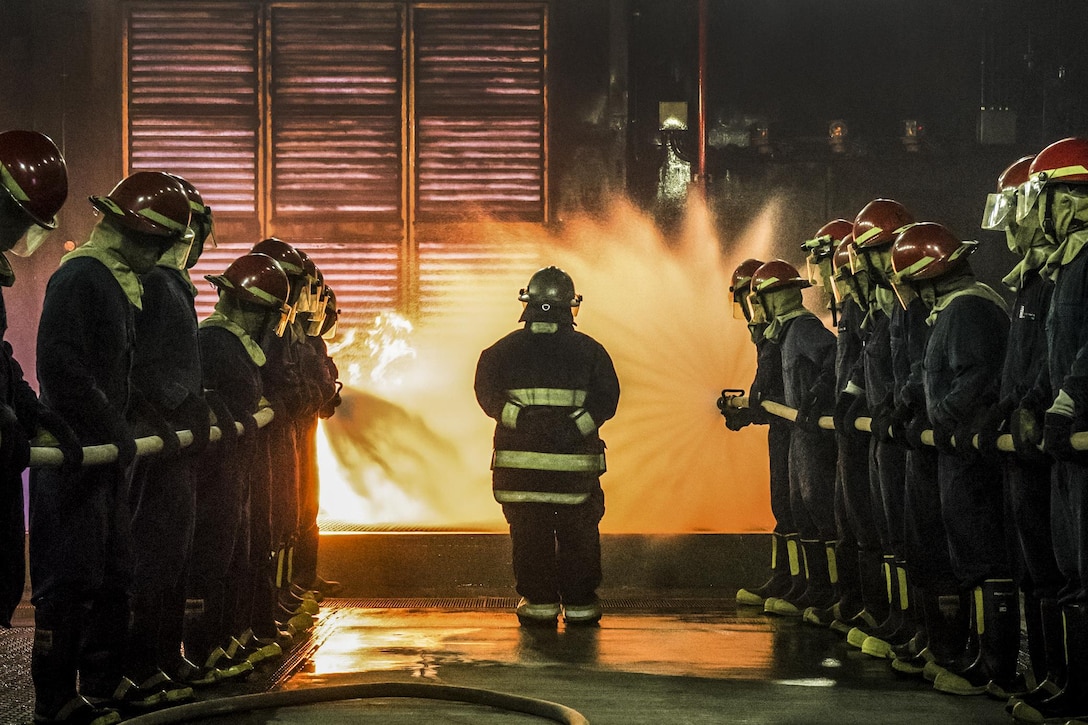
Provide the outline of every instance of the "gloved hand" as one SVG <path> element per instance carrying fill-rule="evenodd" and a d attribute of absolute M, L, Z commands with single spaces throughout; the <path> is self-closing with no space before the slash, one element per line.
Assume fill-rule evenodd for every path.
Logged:
<path fill-rule="evenodd" d="M 973 441 L 976 429 L 975 425 L 969 423 L 957 427 L 954 433 L 954 449 L 955 453 L 965 460 L 973 461 L 981 458 L 980 450 L 976 448 Z"/>
<path fill-rule="evenodd" d="M 726 427 L 732 431 L 738 431 L 757 421 L 757 413 L 749 408 L 726 407 L 721 411 L 724 418 Z"/>
<path fill-rule="evenodd" d="M 193 436 L 193 441 L 186 450 L 189 454 L 196 456 L 202 453 L 209 443 L 211 412 L 209 405 L 201 395 L 190 393 L 182 402 L 175 411 L 175 415 L 183 429 L 189 429 Z"/>
<path fill-rule="evenodd" d="M 798 407 L 795 423 L 799 428 L 813 432 L 818 432 L 822 430 L 819 426 L 819 419 L 828 408 L 832 408 L 831 401 L 833 393 L 831 388 L 825 383 L 817 383 L 808 392 Z"/>
<path fill-rule="evenodd" d="M 83 460 L 83 451 L 82 444 L 69 425 L 59 414 L 43 405 L 39 404 L 38 409 L 38 423 L 41 429 L 45 430 L 56 439 L 58 448 L 64 456 L 64 460 L 59 469 L 65 475 L 72 475 L 80 470 Z"/>
<path fill-rule="evenodd" d="M 906 445 L 913 450 L 923 450 L 926 446 L 921 437 L 922 432 L 931 428 L 928 418 L 925 414 L 918 412 L 907 425 L 904 431 L 904 437 Z"/>
<path fill-rule="evenodd" d="M 843 392 L 840 397 L 835 410 L 835 424 L 836 430 L 849 435 L 864 436 L 863 432 L 857 429 L 856 420 L 860 417 L 869 417 L 868 405 L 864 395 L 854 395 Z"/>
<path fill-rule="evenodd" d="M 234 416 L 217 390 L 205 390 L 204 397 L 214 417 L 216 426 L 220 429 L 221 433 L 219 441 L 220 451 L 226 451 L 236 443 L 238 435 Z"/>
<path fill-rule="evenodd" d="M 877 406 L 871 413 L 871 435 L 876 439 L 882 442 L 891 442 L 894 436 L 891 430 L 895 408 L 890 402 L 886 402 Z"/>
<path fill-rule="evenodd" d="M 1019 407 L 1012 412 L 1009 417 L 1009 429 L 1017 455 L 1026 460 L 1038 459 L 1042 454 L 1038 446 L 1042 439 L 1042 430 L 1037 417 L 1033 410 L 1025 407 Z"/>
<path fill-rule="evenodd" d="M 4 469 L 21 472 L 29 465 L 30 457 L 30 442 L 13 408 L 5 403 L 0 403 L 0 464 Z"/>
<path fill-rule="evenodd" d="M 942 453 L 949 455 L 960 455 L 952 441 L 954 431 L 938 424 L 933 424 L 932 429 L 934 442 L 934 446 Z"/>
<path fill-rule="evenodd" d="M 1001 402 L 982 412 L 971 427 L 970 434 L 978 436 L 978 453 L 984 457 L 993 458 L 999 456 L 1001 452 L 997 449 L 997 441 L 1013 408 L 1014 404 L 1011 400 Z"/>
<path fill-rule="evenodd" d="M 1069 439 L 1072 432 L 1073 418 L 1062 414 L 1048 411 L 1044 417 L 1043 450 L 1053 456 L 1056 460 L 1063 461 L 1074 460 L 1077 456 L 1077 452 L 1073 449 Z"/>
<path fill-rule="evenodd" d="M 343 383 L 337 379 L 335 392 L 332 397 L 324 402 L 318 412 L 319 417 L 325 419 L 332 417 L 334 415 L 336 408 L 342 404 L 341 391 L 343 387 Z"/>

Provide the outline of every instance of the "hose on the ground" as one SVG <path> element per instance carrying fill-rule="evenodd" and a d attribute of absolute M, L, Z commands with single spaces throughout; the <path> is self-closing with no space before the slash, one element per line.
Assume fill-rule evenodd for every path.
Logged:
<path fill-rule="evenodd" d="M 125 721 L 125 725 L 166 725 L 216 717 L 224 717 L 254 710 L 301 706 L 328 702 L 380 698 L 408 698 L 452 701 L 495 708 L 532 715 L 568 725 L 589 725 L 589 721 L 580 712 L 559 703 L 484 689 L 456 686 L 419 683 L 381 682 L 303 688 L 240 696 L 219 698 L 177 706 L 138 716 Z"/>

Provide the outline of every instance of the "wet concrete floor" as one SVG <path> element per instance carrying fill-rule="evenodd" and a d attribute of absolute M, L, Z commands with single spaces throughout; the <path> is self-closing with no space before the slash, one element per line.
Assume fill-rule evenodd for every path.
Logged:
<path fill-rule="evenodd" d="M 605 615 L 599 627 L 522 628 L 510 609 L 511 597 L 456 600 L 376 600 L 359 607 L 360 600 L 327 600 L 309 639 L 281 663 L 264 669 L 245 683 L 197 691 L 200 702 L 229 703 L 229 697 L 300 691 L 329 686 L 400 683 L 472 688 L 558 703 L 578 712 L 594 725 L 749 723 L 784 725 L 978 723 L 1012 723 L 1002 704 L 984 697 L 957 697 L 938 693 L 921 679 L 907 679 L 893 673 L 887 661 L 873 659 L 850 647 L 840 635 L 799 622 L 736 607 L 726 600 L 605 600 Z M 355 723 L 412 724 L 549 722 L 546 718 L 473 704 L 406 697 L 384 697 L 255 710 L 185 722 L 297 725 Z M 0 664 L 5 686 L 0 693 L 0 723 L 28 723 L 32 705 L 29 670 L 30 617 L 25 613 L 14 629 L 0 632 Z"/>
<path fill-rule="evenodd" d="M 555 630 L 522 628 L 508 609 L 368 608 L 338 606 L 334 599 L 323 609 L 310 656 L 277 689 L 290 690 L 357 683 L 401 682 L 480 688 L 560 703 L 579 712 L 594 725 L 628 725 L 646 723 L 767 723 L 801 725 L 853 723 L 1011 723 L 1001 703 L 981 697 L 955 697 L 936 692 L 924 681 L 895 676 L 887 662 L 867 657 L 829 630 L 724 605 L 709 611 L 696 607 L 671 613 L 607 608 L 599 628 L 557 626 Z M 210 723 L 528 723 L 548 720 L 474 705 L 407 698 L 381 698 L 266 710 L 203 721 Z"/>

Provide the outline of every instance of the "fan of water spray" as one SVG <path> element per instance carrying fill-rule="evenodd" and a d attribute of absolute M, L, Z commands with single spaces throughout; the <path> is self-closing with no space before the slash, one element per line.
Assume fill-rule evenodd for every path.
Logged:
<path fill-rule="evenodd" d="M 321 465 L 323 517 L 365 524 L 501 530 L 505 524 L 489 490 L 492 422 L 477 408 L 471 384 L 479 352 L 518 325 L 517 291 L 537 268 L 553 263 L 570 273 L 585 300 L 577 320 L 580 329 L 599 340 L 612 355 L 622 388 L 618 415 L 602 427 L 610 469 L 602 478 L 608 510 L 600 528 L 607 532 L 653 533 L 766 531 L 770 526 L 765 427 L 728 432 L 714 404 L 723 387 L 747 387 L 754 373 L 754 352 L 745 323 L 732 319 L 727 287 L 732 270 L 745 257 L 772 257 L 777 204 L 772 201 L 738 239 L 720 241 L 710 214 L 700 204 L 690 204 L 686 219 L 675 235 L 665 236 L 646 213 L 619 201 L 604 215 L 576 217 L 558 230 L 484 223 L 476 227 L 497 260 L 515 257 L 525 263 L 523 270 L 500 265 L 479 269 L 467 277 L 470 293 L 458 288 L 414 329 L 405 320 L 385 315 L 371 330 L 357 330 L 333 351 L 347 384 L 344 407 L 325 424 Z"/>

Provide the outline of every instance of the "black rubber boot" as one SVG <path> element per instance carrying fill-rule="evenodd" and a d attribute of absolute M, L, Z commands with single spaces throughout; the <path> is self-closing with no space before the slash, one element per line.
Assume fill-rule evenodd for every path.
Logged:
<path fill-rule="evenodd" d="M 894 658 L 893 646 L 907 643 L 917 632 L 910 594 L 910 587 L 905 563 L 897 561 L 892 564 L 891 574 L 891 600 L 889 618 L 862 643 L 862 653 L 879 658 Z"/>
<path fill-rule="evenodd" d="M 764 603 L 764 612 L 786 616 L 802 616 L 803 609 L 798 606 L 807 587 L 807 567 L 804 561 L 804 555 L 798 536 L 791 534 L 786 537 L 786 562 L 788 566 L 790 575 L 790 589 L 780 597 L 768 597 Z"/>
<path fill-rule="evenodd" d="M 1041 723 L 1048 719 L 1074 720 L 1088 718 L 1088 605 L 1082 603 L 1063 606 L 1065 629 L 1065 650 L 1067 654 L 1067 682 L 1060 692 L 1035 707 L 1023 702 L 1017 704 L 1013 710 L 1013 716 L 1018 722 Z"/>
<path fill-rule="evenodd" d="M 36 624 L 31 654 L 31 672 L 35 693 L 35 717 L 42 721 L 51 721 L 61 717 L 60 712 L 65 709 L 86 711 L 77 701 L 78 643 L 79 639 L 75 622 L 64 616 L 52 616 L 44 607 L 40 606 L 36 612 Z"/>
<path fill-rule="evenodd" d="M 942 692 L 959 695 L 986 694 L 992 681 L 995 688 L 1011 690 L 1015 687 L 1020 634 L 1019 592 L 1012 580 L 988 580 L 974 590 L 974 623 L 977 654 L 966 666 L 954 666 L 939 675 L 934 681 L 934 688 Z"/>
<path fill-rule="evenodd" d="M 927 648 L 931 660 L 924 666 L 923 677 L 932 683 L 941 672 L 951 667 L 970 645 L 970 634 L 973 629 L 969 622 L 970 600 L 965 594 L 945 594 L 938 591 L 930 592 L 926 591 L 921 602 L 929 638 Z"/>
<path fill-rule="evenodd" d="M 788 556 L 787 551 L 787 536 L 776 532 L 772 534 L 770 576 L 768 580 L 758 587 L 752 588 L 743 588 L 737 591 L 736 600 L 738 605 L 763 607 L 766 599 L 773 597 L 780 597 L 789 591 L 791 582 Z"/>
<path fill-rule="evenodd" d="M 1065 646 L 1065 629 L 1063 612 L 1056 599 L 1037 599 L 1037 607 L 1025 609 L 1037 612 L 1038 618 L 1038 629 L 1041 633 L 1042 646 L 1030 650 L 1032 654 L 1033 667 L 1042 664 L 1046 666 L 1035 671 L 1039 682 L 1035 688 L 1024 695 L 1011 697 L 1006 703 L 1006 711 L 1011 714 L 1017 703 L 1024 702 L 1033 707 L 1058 694 L 1067 683 L 1067 668 Z M 1036 662 L 1037 657 L 1036 652 L 1042 650 L 1041 663 Z M 1029 626 L 1029 638 L 1033 629 Z"/>
<path fill-rule="evenodd" d="M 806 560 L 810 562 L 810 580 L 809 595 L 814 603 L 803 611 L 803 621 L 818 627 L 830 627 L 836 620 L 836 614 L 839 610 L 841 590 L 839 584 L 836 550 L 836 541 L 812 542 L 806 550 Z M 815 561 L 815 566 L 811 565 Z"/>

